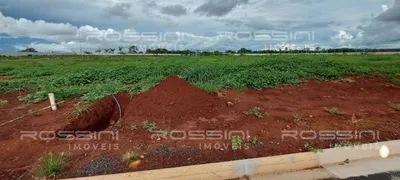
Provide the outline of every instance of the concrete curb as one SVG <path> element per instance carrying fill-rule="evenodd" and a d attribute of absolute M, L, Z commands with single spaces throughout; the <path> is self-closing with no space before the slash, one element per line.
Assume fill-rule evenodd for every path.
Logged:
<path fill-rule="evenodd" d="M 376 143 L 364 144 L 352 147 L 324 149 L 323 151 L 318 153 L 308 152 L 269 157 L 258 158 L 198 165 L 152 170 L 118 174 L 78 178 L 77 179 L 101 180 L 108 179 L 119 179 L 123 180 L 132 179 L 180 179 L 184 180 L 191 179 L 230 179 L 247 177 L 245 179 L 289 179 L 295 177 L 298 179 L 320 179 L 336 177 L 342 178 L 373 174 L 388 171 L 400 170 L 400 140 Z M 390 155 L 385 159 L 380 157 L 379 150 L 382 145 L 386 145 L 390 150 Z M 371 169 L 371 162 L 378 162 L 373 164 L 380 167 L 376 167 Z M 383 166 L 382 162 L 387 164 L 389 166 Z M 392 163 L 398 163 L 399 165 Z"/>

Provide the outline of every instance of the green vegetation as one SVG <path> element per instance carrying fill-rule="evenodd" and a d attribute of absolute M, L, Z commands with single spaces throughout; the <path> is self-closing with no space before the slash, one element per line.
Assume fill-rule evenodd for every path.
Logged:
<path fill-rule="evenodd" d="M 63 158 L 67 155 L 63 153 L 59 156 L 50 153 L 40 158 L 40 166 L 34 173 L 36 177 L 47 177 L 47 176 L 61 172 L 62 168 L 63 168 L 65 163 Z"/>
<path fill-rule="evenodd" d="M 335 107 L 324 107 L 325 110 L 331 114 L 336 115 L 343 115 L 344 113 L 345 112 L 340 111 Z"/>
<path fill-rule="evenodd" d="M 304 145 L 304 146 L 308 151 L 316 153 L 324 151 L 322 149 L 318 148 L 312 146 L 307 143 L 307 144 Z"/>
<path fill-rule="evenodd" d="M 141 154 L 137 152 L 136 153 L 130 152 L 126 152 L 123 156 L 123 158 L 122 156 L 123 161 L 127 161 L 127 162 L 137 159 L 141 156 Z"/>
<path fill-rule="evenodd" d="M 19 100 L 29 102 L 38 102 L 47 100 L 49 92 L 55 93 L 57 100 L 79 97 L 85 102 L 92 102 L 105 96 L 117 93 L 122 91 L 126 91 L 133 95 L 149 90 L 166 77 L 173 75 L 178 75 L 192 84 L 199 87 L 208 92 L 217 91 L 223 88 L 230 88 L 242 90 L 248 88 L 258 89 L 299 83 L 304 79 L 312 78 L 322 80 L 338 80 L 344 77 L 358 74 L 363 75 L 377 75 L 390 79 L 394 82 L 399 83 L 397 78 L 400 74 L 400 57 L 396 55 L 270 55 L 266 56 L 208 56 L 204 57 L 184 56 L 43 56 L 21 57 L 0 57 L 0 76 L 12 76 L 11 80 L 0 80 L 0 92 L 6 92 L 24 90 L 30 90 L 31 94 L 21 96 Z"/>
<path fill-rule="evenodd" d="M 132 130 L 136 130 L 137 128 L 137 126 L 135 125 L 131 125 L 130 128 Z"/>
<path fill-rule="evenodd" d="M 299 121 L 304 117 L 302 115 L 296 114 L 294 116 L 293 114 L 293 118 L 295 121 Z"/>
<path fill-rule="evenodd" d="M 142 127 L 148 131 L 149 132 L 151 132 L 157 128 L 157 126 L 155 122 L 149 123 L 148 120 L 146 120 L 142 122 Z"/>
<path fill-rule="evenodd" d="M 71 115 L 75 117 L 77 117 L 84 113 L 89 112 L 90 112 L 90 109 L 87 107 L 78 107 L 73 111 L 72 111 Z"/>
<path fill-rule="evenodd" d="M 261 108 L 259 107 L 254 107 L 252 108 L 248 111 L 242 112 L 245 114 L 249 116 L 253 115 L 254 116 L 258 117 L 259 118 L 263 118 L 264 116 L 268 116 L 270 115 L 266 112 L 262 113 L 260 112 Z"/>
<path fill-rule="evenodd" d="M 6 100 L 0 100 L 0 105 L 8 104 L 8 101 Z"/>
<path fill-rule="evenodd" d="M 112 125 L 114 129 L 117 129 L 121 127 L 122 125 L 122 124 L 121 120 L 116 121 L 118 122 L 111 122 L 111 126 Z"/>
<path fill-rule="evenodd" d="M 349 78 L 344 78 L 339 80 L 342 82 L 351 83 L 352 83 L 355 81 Z"/>
<path fill-rule="evenodd" d="M 332 145 L 330 146 L 334 148 L 348 147 L 361 145 L 361 143 L 359 142 L 341 141 Z"/>
<path fill-rule="evenodd" d="M 398 111 L 400 111 L 400 104 L 390 104 L 390 106 L 394 109 Z"/>
<path fill-rule="evenodd" d="M 237 150 L 241 149 L 242 145 L 242 140 L 240 136 L 232 136 L 231 144 L 232 146 L 232 150 L 236 151 Z"/>
<path fill-rule="evenodd" d="M 256 136 L 252 138 L 247 138 L 246 141 L 246 143 L 250 143 L 254 145 L 254 146 L 263 145 L 263 142 L 259 140 L 258 139 Z"/>

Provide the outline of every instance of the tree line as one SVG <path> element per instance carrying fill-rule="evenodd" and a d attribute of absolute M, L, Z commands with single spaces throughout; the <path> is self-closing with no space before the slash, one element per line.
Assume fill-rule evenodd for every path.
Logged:
<path fill-rule="evenodd" d="M 215 55 L 219 56 L 220 55 L 239 54 L 243 55 L 244 54 L 290 54 L 313 53 L 326 53 L 339 54 L 344 53 L 342 54 L 349 53 L 365 53 L 388 52 L 400 52 L 400 48 L 394 49 L 371 49 L 349 48 L 342 48 L 322 49 L 319 47 L 314 48 L 316 49 L 305 48 L 301 50 L 291 50 L 287 48 L 283 50 L 282 49 L 274 50 L 256 50 L 254 51 L 250 49 L 242 48 L 238 50 L 230 50 L 222 51 L 214 50 L 202 51 L 196 50 L 198 51 L 188 50 L 170 50 L 162 48 L 154 49 L 148 49 L 144 52 L 142 51 L 138 51 L 138 46 L 130 46 L 127 52 L 123 52 L 124 47 L 118 47 L 118 54 L 139 54 L 137 53 L 144 54 L 142 53 L 158 55 L 159 54 L 176 54 L 192 56 L 208 56 Z M 107 48 L 105 49 L 100 49 L 95 51 L 97 54 L 102 52 L 114 54 L 117 49 L 111 48 Z M 26 49 L 19 52 L 38 52 L 33 48 L 28 48 Z M 85 54 L 92 54 L 92 52 L 84 51 Z"/>

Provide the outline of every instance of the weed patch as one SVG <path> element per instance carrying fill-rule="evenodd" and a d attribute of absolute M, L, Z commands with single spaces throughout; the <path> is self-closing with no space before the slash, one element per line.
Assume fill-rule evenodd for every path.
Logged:
<path fill-rule="evenodd" d="M 64 166 L 65 162 L 64 161 L 64 156 L 65 158 L 66 154 L 61 154 L 60 156 L 50 153 L 43 156 L 40 159 L 40 165 L 38 169 L 34 173 L 36 177 L 46 177 L 50 175 L 59 173 L 62 169 Z"/>
<path fill-rule="evenodd" d="M 248 138 L 246 139 L 246 143 L 249 143 L 254 145 L 255 146 L 263 145 L 263 142 L 259 140 L 258 139 L 256 136 L 252 138 Z"/>
<path fill-rule="evenodd" d="M 400 104 L 390 104 L 390 106 L 394 109 L 398 111 L 400 111 Z"/>
<path fill-rule="evenodd" d="M 77 117 L 85 113 L 90 112 L 90 109 L 87 107 L 79 107 L 75 109 L 75 110 L 71 112 L 71 116 Z"/>
<path fill-rule="evenodd" d="M 305 144 L 304 146 L 306 149 L 307 150 L 311 152 L 318 153 L 318 152 L 322 152 L 323 150 L 319 148 L 314 147 L 308 144 Z"/>
<path fill-rule="evenodd" d="M 142 127 L 148 131 L 149 132 L 151 132 L 157 128 L 157 126 L 155 122 L 149 123 L 148 120 L 146 120 L 142 122 Z"/>
<path fill-rule="evenodd" d="M 293 119 L 296 121 L 298 121 L 302 120 L 303 116 L 298 114 L 294 114 L 296 115 L 293 115 Z"/>
<path fill-rule="evenodd" d="M 241 149 L 242 145 L 242 140 L 240 136 L 232 136 L 231 144 L 232 146 L 232 150 L 236 151 L 237 150 Z"/>
<path fill-rule="evenodd" d="M 137 153 L 130 152 L 126 152 L 123 156 L 123 158 L 122 156 L 123 161 L 129 162 L 133 160 L 138 159 L 141 155 L 140 153 L 136 152 Z"/>
<path fill-rule="evenodd" d="M 339 80 L 342 82 L 349 83 L 351 83 L 355 82 L 355 81 L 349 78 L 343 78 Z"/>
<path fill-rule="evenodd" d="M 137 128 L 137 126 L 135 125 L 131 125 L 130 128 L 132 130 L 136 130 Z"/>
<path fill-rule="evenodd" d="M 262 118 L 270 115 L 266 112 L 262 113 L 260 112 L 261 108 L 259 107 L 254 107 L 252 108 L 248 111 L 242 112 L 245 114 L 249 116 L 256 116 L 258 118 Z"/>
<path fill-rule="evenodd" d="M 324 107 L 325 110 L 331 114 L 336 115 L 341 115 L 346 114 L 344 112 L 340 111 L 335 107 Z"/>
<path fill-rule="evenodd" d="M 330 146 L 334 148 L 348 147 L 357 146 L 362 144 L 359 142 L 358 142 L 342 141 L 337 143 L 336 143 Z"/>

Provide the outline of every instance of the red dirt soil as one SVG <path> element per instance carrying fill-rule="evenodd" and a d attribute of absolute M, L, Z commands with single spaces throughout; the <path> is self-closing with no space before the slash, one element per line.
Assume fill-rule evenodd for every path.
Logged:
<path fill-rule="evenodd" d="M 308 151 L 303 147 L 306 143 L 319 148 L 327 148 L 333 143 L 341 142 L 337 140 L 296 140 L 292 138 L 281 139 L 282 130 L 313 130 L 317 131 L 330 130 L 370 130 L 379 131 L 379 141 L 400 139 L 400 113 L 389 106 L 390 103 L 400 103 L 400 87 L 384 79 L 373 77 L 349 77 L 355 81 L 351 83 L 337 81 L 331 82 L 323 82 L 315 80 L 309 80 L 299 85 L 267 89 L 239 91 L 233 90 L 223 90 L 219 93 L 208 94 L 177 77 L 169 77 L 152 89 L 135 97 L 131 97 L 126 92 L 116 95 L 122 107 L 123 116 L 119 126 L 106 126 L 119 120 L 119 113 L 113 97 L 107 97 L 95 103 L 90 107 L 91 111 L 68 123 L 70 113 L 75 109 L 74 105 L 78 100 L 74 99 L 61 104 L 58 111 L 44 111 L 38 116 L 30 116 L 0 128 L 0 143 L 2 150 L 0 154 L 0 179 L 31 179 L 31 174 L 37 167 L 39 157 L 48 152 L 59 153 L 64 151 L 72 153 L 66 160 L 66 166 L 56 178 L 67 178 L 101 174 L 127 172 L 233 160 L 286 154 Z M 175 137 L 182 137 L 189 130 L 218 130 L 222 132 L 238 130 L 248 131 L 251 137 L 257 137 L 264 145 L 245 144 L 241 150 L 233 151 L 229 139 L 219 140 L 194 140 L 187 137 L 180 140 L 174 140 L 170 138 L 151 138 L 151 134 L 141 127 L 144 120 L 157 123 L 157 129 L 166 130 L 175 130 Z M 118 139 L 107 137 L 100 140 L 81 140 L 67 141 L 58 139 L 45 141 L 39 140 L 20 140 L 21 131 L 54 131 L 63 127 L 70 127 L 70 129 L 118 131 Z M 17 93 L 0 94 L 0 99 L 6 99 L 10 103 L 0 106 L 0 123 L 24 114 L 31 109 L 48 106 L 48 101 L 37 104 L 26 104 L 16 101 Z M 145 157 L 136 169 L 129 169 L 126 162 L 122 161 L 121 156 L 128 151 L 143 153 Z M 267 111 L 270 116 L 261 118 L 246 115 L 242 112 L 258 106 L 262 113 Z M 345 115 L 333 115 L 325 111 L 323 107 L 335 107 Z M 353 142 L 377 142 L 370 136 L 363 136 Z M 296 114 L 301 115 L 303 119 L 296 121 L 292 117 Z M 101 169 L 104 162 L 110 163 L 107 169 Z M 24 110 L 15 110 L 15 107 L 25 106 Z M 232 106 L 226 106 L 227 102 L 231 102 Z M 205 149 L 204 144 L 212 145 Z M 211 137 L 213 133 L 204 135 Z M 86 143 L 90 148 L 85 149 Z"/>
<path fill-rule="evenodd" d="M 0 76 L 0 80 L 10 80 L 13 79 L 9 76 Z"/>
<path fill-rule="evenodd" d="M 190 127 L 188 126 L 198 127 L 192 124 L 202 120 L 215 118 L 222 112 L 229 110 L 224 101 L 215 96 L 209 94 L 183 80 L 175 76 L 173 77 L 169 77 L 149 91 L 141 94 L 137 97 L 133 98 L 129 105 L 125 110 L 125 115 L 122 120 L 129 122 L 134 122 L 140 124 L 144 120 L 154 121 L 158 124 L 161 123 L 167 125 L 176 127 L 181 126 Z M 185 130 L 191 128 L 184 128 L 180 127 L 179 130 Z"/>
<path fill-rule="evenodd" d="M 116 104 L 113 99 L 112 97 L 108 96 L 92 104 L 88 109 L 89 110 L 85 110 L 81 111 L 80 115 L 76 114 L 76 115 L 73 120 L 69 122 L 69 123 L 58 130 L 57 131 L 57 132 L 62 131 L 100 131 L 105 129 L 109 126 L 111 117 L 112 117 L 115 111 Z M 85 107 L 81 107 L 81 108 L 85 108 L 86 109 Z M 70 115 L 73 116 L 75 115 Z"/>

